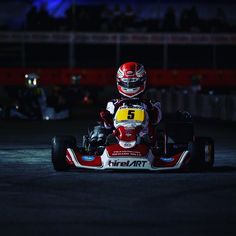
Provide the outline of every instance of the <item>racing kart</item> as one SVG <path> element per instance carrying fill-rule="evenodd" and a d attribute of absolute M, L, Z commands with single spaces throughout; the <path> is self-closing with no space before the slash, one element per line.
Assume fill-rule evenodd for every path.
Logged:
<path fill-rule="evenodd" d="M 123 105 L 117 111 L 114 118 L 114 130 L 112 134 L 108 135 L 105 145 L 97 147 L 95 151 L 91 153 L 89 147 L 90 143 L 89 136 L 83 136 L 83 144 L 80 148 L 77 144 L 76 138 L 72 136 L 55 136 L 52 140 L 52 151 L 51 155 L 53 166 L 56 171 L 62 171 L 77 168 L 84 169 L 107 170 L 148 170 L 152 171 L 175 170 L 204 170 L 212 168 L 214 161 L 214 141 L 208 137 L 195 137 L 194 130 L 192 121 L 175 120 L 166 122 L 163 129 L 155 131 L 155 141 L 152 145 L 141 136 L 142 130 L 146 125 L 148 114 L 140 105 Z"/>

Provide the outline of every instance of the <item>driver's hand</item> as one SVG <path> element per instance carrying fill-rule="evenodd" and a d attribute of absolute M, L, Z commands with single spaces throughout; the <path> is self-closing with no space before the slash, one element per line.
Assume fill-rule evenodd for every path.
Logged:
<path fill-rule="evenodd" d="M 99 116 L 100 114 L 100 119 L 104 122 L 109 126 L 112 126 L 113 124 L 113 120 L 112 116 L 110 112 L 106 110 L 102 110 L 101 112 L 100 110 Z"/>

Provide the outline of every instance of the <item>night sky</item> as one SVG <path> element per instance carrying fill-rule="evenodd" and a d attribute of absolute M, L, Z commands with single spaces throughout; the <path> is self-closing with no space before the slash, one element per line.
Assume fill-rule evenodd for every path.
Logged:
<path fill-rule="evenodd" d="M 104 3 L 111 6 L 111 7 L 115 4 L 119 4 L 122 6 L 121 7 L 129 3 L 130 4 L 135 8 L 139 9 L 139 11 L 142 10 L 138 8 L 148 8 L 147 3 L 151 4 L 174 5 L 197 5 L 202 4 L 207 5 L 205 4 L 212 5 L 223 4 L 225 5 L 233 3 L 235 4 L 235 0 L 207 0 L 209 1 L 203 0 L 192 0 L 191 2 L 187 0 L 133 0 L 32 0 L 33 4 L 37 7 L 40 7 L 44 3 L 47 7 L 48 11 L 53 15 L 57 17 L 63 16 L 65 11 L 71 4 L 71 3 L 84 4 L 104 4 Z"/>
<path fill-rule="evenodd" d="M 236 9 L 236 0 L 213 0 L 209 1 L 203 0 L 194 0 L 190 1 L 186 0 L 0 0 L 0 25 L 5 23 L 6 24 L 16 26 L 16 28 L 24 21 L 24 17 L 29 10 L 31 8 L 32 4 L 38 8 L 42 5 L 46 7 L 50 15 L 57 17 L 63 17 L 66 10 L 73 2 L 77 4 L 85 5 L 90 4 L 105 4 L 109 5 L 112 10 L 115 4 L 119 4 L 123 10 L 127 4 L 131 4 L 138 15 L 142 18 L 162 18 L 164 15 L 168 6 L 173 6 L 177 17 L 179 16 L 181 12 L 185 7 L 189 8 L 193 6 L 197 7 L 199 15 L 204 18 L 215 16 L 217 7 L 219 6 L 224 9 L 228 20 L 234 22 L 236 21 L 235 9 Z"/>
<path fill-rule="evenodd" d="M 127 4 L 131 4 L 138 14 L 143 18 L 148 18 L 163 17 L 165 13 L 168 6 L 173 6 L 175 9 L 177 17 L 183 9 L 184 7 L 188 7 L 195 6 L 199 9 L 199 15 L 203 17 L 214 16 L 218 5 L 224 5 L 225 10 L 228 16 L 229 20 L 232 20 L 229 18 L 235 18 L 235 7 L 236 5 L 235 0 L 194 0 L 190 1 L 186 0 L 32 0 L 34 5 L 39 8 L 42 4 L 46 4 L 45 5 L 50 14 L 56 17 L 63 17 L 65 11 L 72 3 L 81 4 L 107 4 L 112 9 L 115 4 L 119 4 L 122 10 Z M 230 6 L 234 3 L 234 7 Z M 161 4 L 161 10 L 160 6 Z"/>

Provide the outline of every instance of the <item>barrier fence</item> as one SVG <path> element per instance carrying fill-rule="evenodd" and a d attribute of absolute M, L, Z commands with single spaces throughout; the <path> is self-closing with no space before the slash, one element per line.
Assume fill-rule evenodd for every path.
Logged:
<path fill-rule="evenodd" d="M 195 33 L 100 33 L 92 32 L 88 33 L 84 32 L 30 32 L 26 31 L 20 32 L 10 32 L 0 31 L 0 67 L 55 67 L 60 68 L 95 67 L 97 68 L 119 66 L 122 62 L 131 60 L 140 61 L 151 68 L 169 69 L 196 68 L 227 69 L 235 69 L 235 63 L 233 59 L 236 53 L 236 34 Z"/>
<path fill-rule="evenodd" d="M 124 44 L 177 44 L 182 45 L 191 44 L 191 45 L 195 44 L 212 45 L 222 44 L 235 45 L 236 41 L 236 33 L 227 34 L 221 33 L 217 34 L 205 33 L 145 33 L 101 33 L 93 32 L 89 33 L 83 32 L 70 32 L 72 33 L 64 32 L 10 32 L 0 31 L 0 43 L 6 42 L 11 43 L 23 42 L 27 43 L 67 43 L 72 41 L 76 43 L 97 44 L 117 44 L 115 43 Z"/>
<path fill-rule="evenodd" d="M 232 94 L 225 95 L 214 94 L 210 94 L 194 93 L 184 90 L 156 90 L 155 93 L 156 98 L 160 101 L 162 105 L 162 109 L 164 113 L 171 114 L 175 113 L 178 110 L 185 110 L 190 112 L 193 117 L 205 118 L 210 119 L 215 119 L 227 121 L 236 121 L 236 95 Z"/>

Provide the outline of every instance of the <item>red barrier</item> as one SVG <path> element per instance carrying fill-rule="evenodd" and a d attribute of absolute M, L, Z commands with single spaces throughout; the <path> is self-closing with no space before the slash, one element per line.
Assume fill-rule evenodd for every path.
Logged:
<path fill-rule="evenodd" d="M 24 77 L 26 73 L 34 72 L 40 75 L 40 84 L 43 85 L 70 85 L 72 80 L 72 75 L 80 75 L 81 78 L 80 83 L 81 85 L 90 86 L 101 86 L 114 85 L 115 81 L 115 76 L 116 72 L 115 68 L 91 69 L 84 69 L 78 68 L 74 69 L 62 68 L 56 69 L 58 68 L 0 68 L 0 85 L 24 85 Z M 177 70 L 170 70 L 148 69 L 149 84 L 152 86 L 187 86 L 191 85 L 193 77 L 197 77 L 199 80 L 202 86 L 207 87 L 222 87 L 220 86 L 229 87 L 236 86 L 236 70 L 208 70 L 204 69 Z"/>

